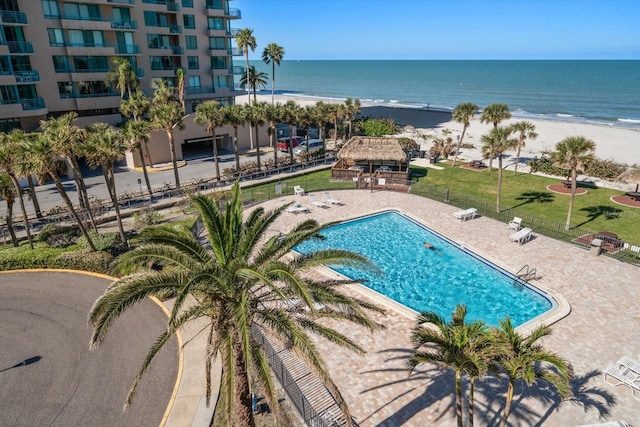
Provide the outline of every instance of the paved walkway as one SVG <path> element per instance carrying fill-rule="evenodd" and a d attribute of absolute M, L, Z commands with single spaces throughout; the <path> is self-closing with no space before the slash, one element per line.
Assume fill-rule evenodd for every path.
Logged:
<path fill-rule="evenodd" d="M 636 425 L 640 423 L 640 402 L 632 397 L 630 390 L 622 386 L 614 387 L 603 381 L 602 368 L 624 355 L 635 358 L 640 354 L 640 268 L 602 256 L 597 257 L 586 250 L 538 235 L 522 246 L 509 242 L 507 225 L 482 217 L 462 223 L 451 216 L 457 208 L 409 194 L 347 190 L 332 192 L 333 196 L 346 202 L 345 206 L 332 206 L 326 209 L 313 208 L 309 214 L 284 214 L 272 228 L 285 232 L 297 222 L 307 218 L 314 218 L 321 222 L 344 220 L 386 209 L 398 209 L 515 274 L 525 263 L 535 268 L 542 277 L 532 284 L 569 303 L 570 314 L 553 324 L 554 334 L 544 341 L 544 345 L 570 361 L 575 371 L 573 400 L 560 403 L 549 389 L 537 387 L 526 389 L 517 386 L 510 426 L 574 426 L 609 420 L 623 420 Z M 349 290 L 388 308 L 386 316 L 377 318 L 387 329 L 373 336 L 352 325 L 332 325 L 369 350 L 363 358 L 325 342 L 319 343 L 332 376 L 337 382 L 360 426 L 455 426 L 452 374 L 431 367 L 409 377 L 404 367 L 410 345 L 409 336 L 416 315 L 358 285 Z M 476 425 L 496 425 L 504 402 L 505 384 L 490 380 L 476 386 Z M 267 209 L 277 207 L 295 198 L 290 196 L 260 204 Z"/>

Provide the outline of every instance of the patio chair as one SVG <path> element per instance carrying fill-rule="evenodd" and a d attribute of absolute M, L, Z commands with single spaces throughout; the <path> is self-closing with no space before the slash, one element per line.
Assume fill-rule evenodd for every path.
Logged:
<path fill-rule="evenodd" d="M 314 196 L 312 194 L 308 194 L 310 195 L 308 196 L 311 203 L 315 206 L 323 208 L 329 208 L 329 205 L 319 200 L 316 200 Z"/>
<path fill-rule="evenodd" d="M 295 204 L 290 206 L 285 209 L 286 212 L 295 214 L 303 212 L 309 212 L 309 208 L 305 207 L 298 203 Z"/>
<path fill-rule="evenodd" d="M 342 205 L 342 204 L 341 200 L 333 198 L 328 191 L 325 191 L 324 194 L 324 199 L 327 203 L 335 205 Z"/>
<path fill-rule="evenodd" d="M 297 195 L 303 195 L 306 193 L 304 189 L 299 185 L 295 185 L 294 188 L 294 194 Z"/>
<path fill-rule="evenodd" d="M 626 368 L 639 375 L 640 375 L 640 361 L 631 359 L 630 357 L 624 356 L 623 355 L 616 363 L 618 367 L 618 368 L 623 369 L 621 368 Z"/>
<path fill-rule="evenodd" d="M 513 242 L 517 241 L 519 245 L 521 245 L 525 242 L 531 239 L 532 235 L 532 229 L 528 228 L 525 227 L 514 233 L 509 236 L 509 241 Z"/>
<path fill-rule="evenodd" d="M 520 229 L 522 225 L 522 218 L 518 217 L 514 217 L 513 220 L 508 223 L 509 230 L 510 229 L 512 229 L 517 231 L 520 230 Z"/>
<path fill-rule="evenodd" d="M 613 363 L 610 363 L 603 371 L 604 380 L 612 386 L 624 385 L 630 388 L 632 392 L 632 395 L 635 399 L 640 400 L 640 374 L 635 373 L 625 366 L 620 367 Z M 608 379 L 609 378 L 613 379 L 615 383 Z"/>
<path fill-rule="evenodd" d="M 453 214 L 454 218 L 459 219 L 463 222 L 469 219 L 473 219 L 476 215 L 477 213 L 477 209 L 475 208 L 470 208 L 468 209 L 456 212 Z"/>

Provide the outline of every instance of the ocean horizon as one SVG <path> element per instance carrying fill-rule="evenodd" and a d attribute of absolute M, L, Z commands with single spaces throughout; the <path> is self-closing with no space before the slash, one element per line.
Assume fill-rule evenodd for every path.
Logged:
<path fill-rule="evenodd" d="M 275 71 L 275 93 L 321 100 L 328 99 L 343 100 L 348 97 L 360 99 L 363 103 L 386 106 L 451 110 L 460 102 L 475 102 L 481 110 L 487 104 L 500 102 L 508 104 L 514 117 L 559 121 L 587 123 L 640 129 L 640 60 L 283 60 Z M 249 61 L 257 70 L 268 75 L 267 84 L 261 93 L 271 93 L 271 66 L 261 61 Z"/>

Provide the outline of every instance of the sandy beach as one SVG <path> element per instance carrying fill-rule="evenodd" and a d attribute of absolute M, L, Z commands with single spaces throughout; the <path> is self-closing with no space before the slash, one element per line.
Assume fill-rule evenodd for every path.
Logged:
<path fill-rule="evenodd" d="M 582 136 L 593 140 L 596 145 L 595 153 L 598 158 L 611 160 L 629 165 L 640 165 L 640 130 L 603 125 L 557 121 L 526 119 L 516 117 L 503 122 L 505 125 L 522 120 L 530 121 L 535 125 L 538 136 L 536 140 L 527 140 L 526 145 L 522 150 L 521 157 L 525 159 L 539 157 L 546 151 L 553 151 L 558 142 L 569 136 Z M 377 104 L 362 103 L 361 116 L 367 117 L 392 118 L 396 124 L 415 128 L 407 136 L 413 136 L 427 151 L 432 145 L 429 135 L 440 136 L 445 128 L 451 130 L 454 141 L 462 134 L 462 124 L 452 121 L 450 113 L 417 108 L 398 106 L 384 106 Z M 475 149 L 462 149 L 460 155 L 465 160 L 480 159 L 481 136 L 489 131 L 493 125 L 480 123 L 479 116 L 472 120 L 462 143 L 475 145 Z M 313 105 L 320 99 L 281 95 L 275 95 L 275 101 L 283 104 L 289 100 L 293 100 L 300 105 Z M 257 98 L 258 102 L 271 102 L 271 95 L 259 94 Z M 238 96 L 236 102 L 246 103 L 247 96 Z M 334 99 L 323 99 L 324 102 L 338 102 Z"/>

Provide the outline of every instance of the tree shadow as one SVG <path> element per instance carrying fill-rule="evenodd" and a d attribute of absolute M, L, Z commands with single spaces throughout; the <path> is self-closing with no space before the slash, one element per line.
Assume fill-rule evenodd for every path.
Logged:
<path fill-rule="evenodd" d="M 608 220 L 617 219 L 622 211 L 621 209 L 614 207 L 606 205 L 599 205 L 597 206 L 591 206 L 579 209 L 581 211 L 586 212 L 588 219 L 576 225 L 576 227 L 580 227 L 602 216 L 603 216 Z"/>
<path fill-rule="evenodd" d="M 39 356 L 33 356 L 17 363 L 15 365 L 2 369 L 0 369 L 0 372 L 8 371 L 7 370 L 16 368 L 29 365 L 38 362 L 43 357 Z"/>
<path fill-rule="evenodd" d="M 516 208 L 526 204 L 533 203 L 547 203 L 551 202 L 555 200 L 555 196 L 551 193 L 544 191 L 543 192 L 538 191 L 534 191 L 530 192 L 524 192 L 514 200 L 523 201 L 511 208 Z"/>

